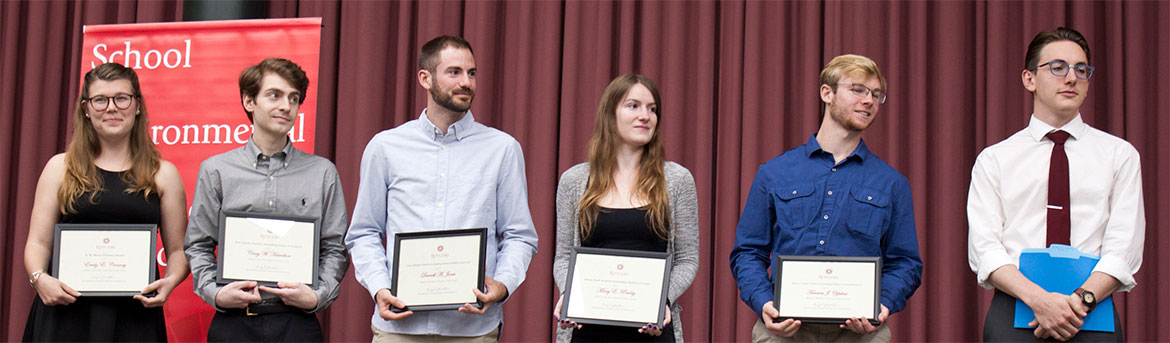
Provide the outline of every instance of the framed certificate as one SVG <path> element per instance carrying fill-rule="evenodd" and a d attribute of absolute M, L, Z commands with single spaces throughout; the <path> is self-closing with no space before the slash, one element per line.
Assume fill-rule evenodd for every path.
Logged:
<path fill-rule="evenodd" d="M 85 296 L 131 296 L 141 294 L 141 290 L 156 279 L 157 273 L 155 256 L 156 246 L 156 224 L 56 224 L 54 232 L 54 246 L 52 275 Z"/>
<path fill-rule="evenodd" d="M 390 292 L 407 304 L 405 309 L 391 308 L 394 312 L 415 311 L 453 310 L 470 303 L 481 309 L 483 304 L 474 295 L 473 288 L 484 292 L 487 228 L 475 228 L 474 229 L 446 230 L 408 233 L 398 233 L 394 235 L 394 250 L 391 286 Z"/>
<path fill-rule="evenodd" d="M 217 252 L 217 283 L 224 284 L 236 281 L 255 281 L 262 285 L 273 286 L 280 281 L 293 281 L 312 286 L 318 277 L 319 242 L 320 236 L 319 219 L 315 218 L 231 211 L 225 211 L 220 214 L 219 241 Z"/>
<path fill-rule="evenodd" d="M 781 315 L 774 320 L 777 322 L 792 318 L 811 323 L 820 323 L 843 324 L 847 319 L 855 317 L 866 317 L 872 325 L 880 324 L 876 319 L 880 312 L 880 277 L 882 266 L 880 257 L 793 256 L 777 256 L 774 266 L 775 293 L 773 304 Z"/>
<path fill-rule="evenodd" d="M 667 308 L 666 302 L 671 264 L 670 254 L 664 253 L 628 250 L 575 247 L 572 253 L 560 316 L 582 324 L 601 324 L 615 326 L 642 327 L 650 323 L 661 325 Z"/>

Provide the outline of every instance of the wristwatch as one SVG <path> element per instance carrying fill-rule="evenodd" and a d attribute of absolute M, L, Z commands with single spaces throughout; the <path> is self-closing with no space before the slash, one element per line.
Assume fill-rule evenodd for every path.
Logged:
<path fill-rule="evenodd" d="M 1098 303 L 1094 293 L 1090 291 L 1083 288 L 1077 288 L 1073 293 L 1081 297 L 1082 303 L 1086 305 L 1089 309 L 1089 311 L 1092 311 Z"/>

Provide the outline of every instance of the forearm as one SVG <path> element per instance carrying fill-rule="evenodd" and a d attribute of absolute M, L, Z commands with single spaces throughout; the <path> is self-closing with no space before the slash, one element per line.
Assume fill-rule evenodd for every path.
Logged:
<path fill-rule="evenodd" d="M 1107 274 L 1100 272 L 1093 272 L 1081 287 L 1091 292 L 1098 297 L 1098 301 L 1100 301 L 1118 290 L 1123 285 L 1117 279 Z"/>
<path fill-rule="evenodd" d="M 991 272 L 988 278 L 988 282 L 998 290 L 1002 291 L 1015 298 L 1030 304 L 1037 298 L 1048 292 L 1030 280 L 1021 273 L 1015 265 L 1005 265 Z"/>

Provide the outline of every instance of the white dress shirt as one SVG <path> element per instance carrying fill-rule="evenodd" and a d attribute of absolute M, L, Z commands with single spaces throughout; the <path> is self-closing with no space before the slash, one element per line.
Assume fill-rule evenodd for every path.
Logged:
<path fill-rule="evenodd" d="M 1017 265 L 1023 248 L 1046 248 L 1047 194 L 1050 157 L 1054 144 L 1044 135 L 1056 129 L 1033 116 L 1028 126 L 1005 140 L 982 150 L 973 167 L 967 206 L 969 229 L 968 253 L 970 268 L 977 273 L 977 282 L 984 288 L 994 288 L 987 281 L 991 272 L 1007 264 Z M 1144 245 L 1145 223 L 1139 154 L 1133 146 L 1124 140 L 1086 125 L 1079 114 L 1060 129 L 1072 135 L 1065 145 L 1069 166 L 1071 231 L 1070 244 L 1082 252 L 1102 256 L 1094 269 L 1116 278 L 1122 285 L 1117 291 L 1129 291 L 1136 283 L 1133 277 L 1141 265 Z"/>

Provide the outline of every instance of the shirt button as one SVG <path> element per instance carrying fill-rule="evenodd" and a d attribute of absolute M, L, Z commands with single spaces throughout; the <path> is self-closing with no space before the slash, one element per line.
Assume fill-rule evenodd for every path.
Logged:
<path fill-rule="evenodd" d="M 445 143 L 444 145 L 441 145 L 442 150 L 443 149 L 447 148 L 446 147 Z"/>
<path fill-rule="evenodd" d="M 833 196 L 833 192 L 831 190 L 827 192 L 827 195 L 831 196 L 832 194 Z"/>
<path fill-rule="evenodd" d="M 867 200 L 871 200 L 872 202 L 873 198 L 872 196 L 871 196 L 867 196 Z"/>
<path fill-rule="evenodd" d="M 274 176 L 269 176 L 269 180 L 274 180 Z"/>
<path fill-rule="evenodd" d="M 287 163 L 283 163 L 283 166 L 286 167 L 289 165 Z"/>
<path fill-rule="evenodd" d="M 836 172 L 838 170 L 836 168 L 832 168 L 831 170 L 832 172 Z"/>
<path fill-rule="evenodd" d="M 796 195 L 798 193 L 797 190 L 795 190 L 791 193 L 794 195 Z"/>
<path fill-rule="evenodd" d="M 821 245 L 822 245 L 826 242 L 824 240 L 820 240 L 819 243 Z"/>
<path fill-rule="evenodd" d="M 828 220 L 829 218 L 829 217 L 827 214 L 823 216 L 823 219 Z"/>
<path fill-rule="evenodd" d="M 440 173 L 440 177 L 445 177 L 445 173 Z"/>
<path fill-rule="evenodd" d="M 442 209 L 443 205 L 442 203 L 438 203 L 437 205 L 440 209 L 441 207 Z"/>
<path fill-rule="evenodd" d="M 269 202 L 268 200 L 268 204 L 270 207 L 274 205 L 274 202 L 270 200 Z"/>

